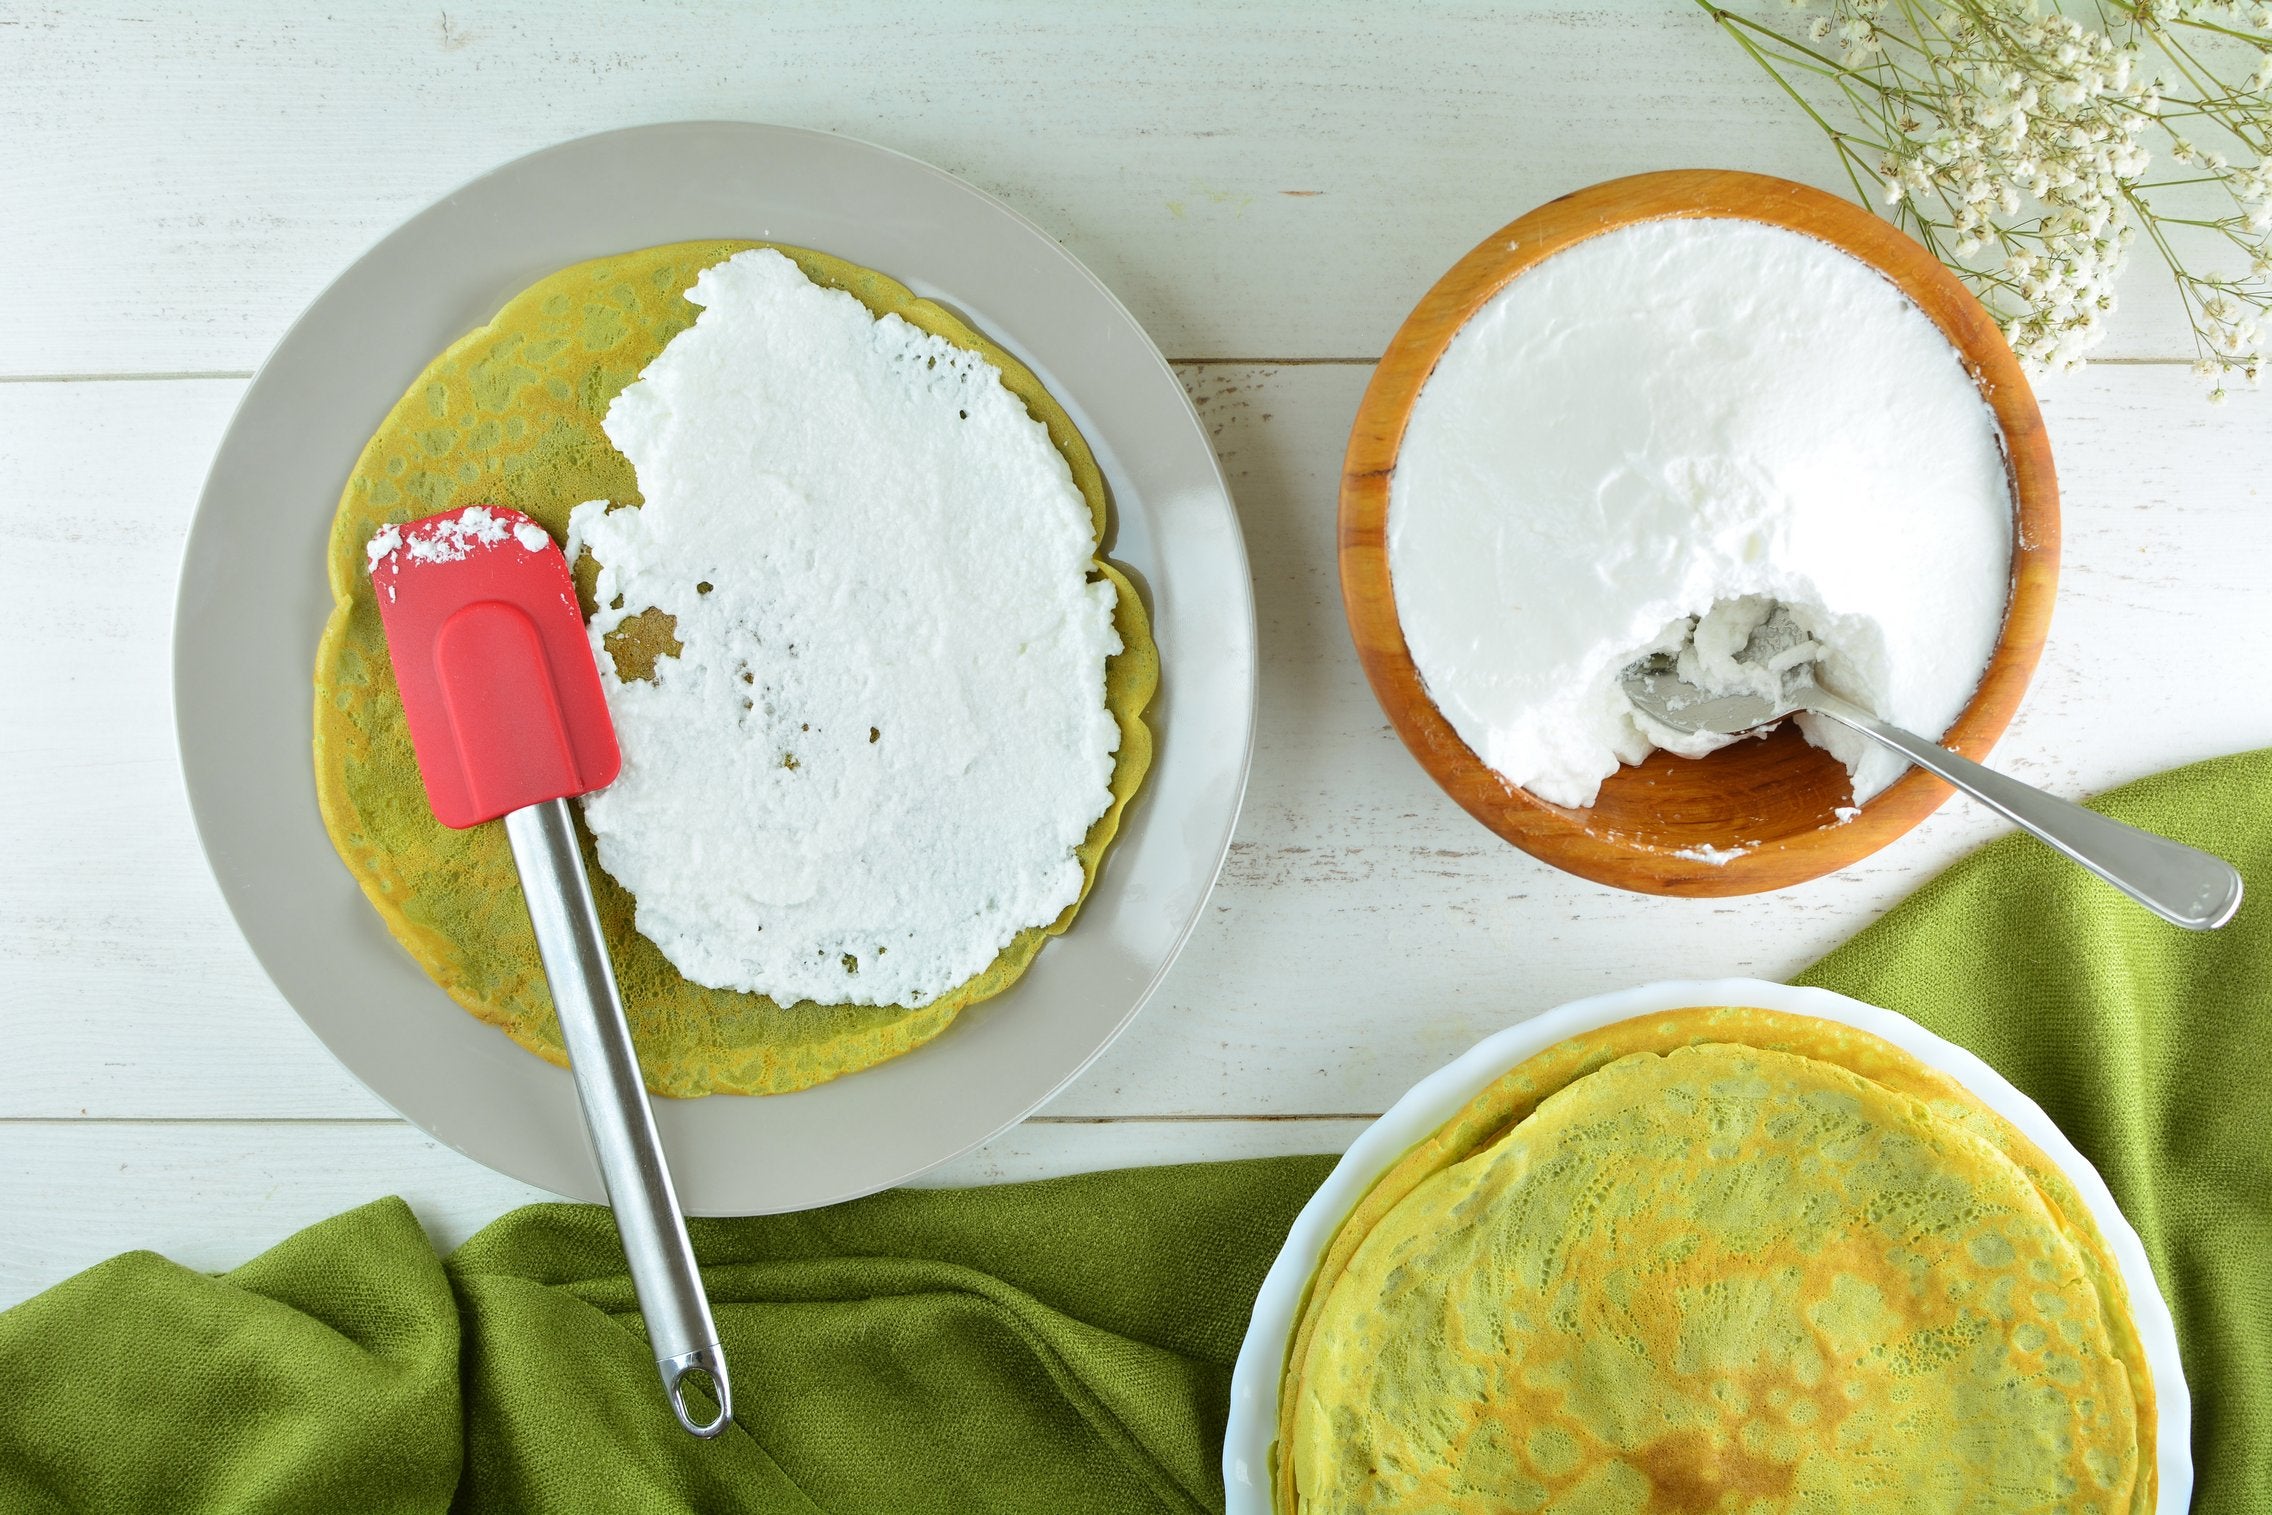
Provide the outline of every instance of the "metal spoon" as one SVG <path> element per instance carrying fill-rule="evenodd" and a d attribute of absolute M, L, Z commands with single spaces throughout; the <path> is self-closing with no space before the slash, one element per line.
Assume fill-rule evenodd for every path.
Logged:
<path fill-rule="evenodd" d="M 1676 731 L 1743 734 L 1803 711 L 1817 713 L 1862 733 L 1963 790 L 2168 921 L 2191 930 L 2211 930 L 2228 923 L 2240 905 L 2244 883 L 2236 870 L 2219 858 L 2113 820 L 1984 767 L 1889 723 L 1822 688 L 1805 662 L 1783 673 L 1780 700 L 1753 693 L 1715 694 L 1681 678 L 1673 654 L 1658 654 L 1627 669 L 1622 687 L 1640 712 Z M 1761 666 L 1808 639 L 1786 610 L 1780 608 L 1753 635 L 1741 659 Z"/>

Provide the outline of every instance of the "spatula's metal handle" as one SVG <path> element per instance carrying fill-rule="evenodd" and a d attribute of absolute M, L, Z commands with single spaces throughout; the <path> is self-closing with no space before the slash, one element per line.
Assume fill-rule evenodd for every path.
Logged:
<path fill-rule="evenodd" d="M 1982 766 L 1883 720 L 1817 687 L 1806 692 L 1806 707 L 1864 733 L 1960 788 L 2165 919 L 2191 930 L 2210 930 L 2224 925 L 2237 911 L 2244 891 L 2241 876 L 2230 864 L 2210 854 L 2124 824 Z"/>
<path fill-rule="evenodd" d="M 551 800 L 504 816 L 587 1127 L 620 1232 L 635 1291 L 671 1408 L 686 1430 L 705 1439 L 721 1433 L 733 1414 L 726 1363 L 654 1123 L 566 800 Z M 682 1380 L 697 1369 L 708 1376 L 719 1408 L 714 1420 L 699 1423 L 687 1410 Z"/>

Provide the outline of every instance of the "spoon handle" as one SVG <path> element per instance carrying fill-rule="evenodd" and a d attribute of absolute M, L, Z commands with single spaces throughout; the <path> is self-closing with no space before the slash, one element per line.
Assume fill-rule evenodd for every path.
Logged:
<path fill-rule="evenodd" d="M 2111 819 L 1985 767 L 1879 719 L 1818 687 L 1806 691 L 1805 707 L 1862 732 L 1966 792 L 2165 919 L 2192 931 L 2211 930 L 2228 923 L 2242 902 L 2243 882 L 2238 872 L 2222 859 Z"/>

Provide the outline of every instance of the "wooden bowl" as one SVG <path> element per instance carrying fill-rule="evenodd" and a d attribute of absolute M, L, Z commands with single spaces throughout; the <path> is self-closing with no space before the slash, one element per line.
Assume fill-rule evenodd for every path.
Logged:
<path fill-rule="evenodd" d="M 1456 332 L 1521 272 L 1581 240 L 1627 224 L 1676 217 L 1747 219 L 1799 231 L 1836 246 L 1886 274 L 1961 352 L 2000 428 L 2016 511 L 2010 597 L 1998 642 L 1975 694 L 1943 741 L 1967 757 L 1983 758 L 2014 714 L 2041 652 L 2055 595 L 2059 533 L 2056 481 L 2040 412 L 2014 356 L 1988 312 L 1936 258 L 1895 226 L 1854 203 L 1790 181 L 1737 172 L 1676 170 L 1611 180 L 1543 205 L 1487 238 L 1438 281 L 1404 322 L 1367 388 L 1350 437 L 1340 495 L 1338 555 L 1345 608 L 1360 659 L 1382 706 L 1409 749 L 1449 795 L 1498 835 L 1545 862 L 1591 880 L 1641 892 L 1702 897 L 1753 893 L 1793 885 L 1856 862 L 1915 826 L 1953 792 L 1943 781 L 1913 767 L 1844 823 L 1833 812 L 1852 801 L 1845 767 L 1786 724 L 1765 740 L 1739 742 L 1697 760 L 1661 751 L 1604 779 L 1595 805 L 1579 809 L 1551 804 L 1506 781 L 1467 746 L 1427 695 L 1401 630 L 1391 586 L 1385 531 L 1392 473 L 1415 398 Z M 1737 854 L 1718 864 L 1702 859 L 1706 850 Z"/>

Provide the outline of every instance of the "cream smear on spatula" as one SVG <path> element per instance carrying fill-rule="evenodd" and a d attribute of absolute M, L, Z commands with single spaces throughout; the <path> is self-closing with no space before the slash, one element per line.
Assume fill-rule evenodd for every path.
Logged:
<path fill-rule="evenodd" d="M 1730 219 L 1676 219 L 1624 227 L 1581 242 L 1519 275 L 1459 330 L 1416 399 L 1391 483 L 1387 541 L 1399 622 L 1430 697 L 1477 755 L 1512 782 L 1555 804 L 1591 805 L 1604 777 L 1661 745 L 1700 755 L 1734 738 L 1643 730 L 1618 684 L 1623 669 L 1646 654 L 1691 645 L 1708 658 L 1740 646 L 1760 604 L 1786 603 L 1818 644 L 1821 682 L 1900 726 L 1937 735 L 1961 713 L 1993 652 L 2008 597 L 2013 507 L 1994 420 L 1954 348 L 1926 316 L 1883 275 L 1826 243 L 1780 228 Z M 1900 760 L 1837 725 L 1800 717 L 1808 739 L 1846 763 L 1860 803 L 1901 772 Z"/>
<path fill-rule="evenodd" d="M 756 249 L 704 271 L 687 296 L 704 311 L 611 405 L 604 431 L 637 469 L 641 508 L 584 503 L 571 514 L 569 554 L 588 550 L 600 565 L 591 633 L 624 756 L 623 776 L 583 804 L 602 866 L 637 897 L 637 925 L 690 980 L 795 1002 L 920 1005 L 978 974 L 1020 930 L 1050 922 L 1079 897 L 1084 872 L 1074 851 L 1106 808 L 1119 730 L 1104 703 L 1104 660 L 1118 649 L 1112 584 L 1093 580 L 1091 510 L 1045 431 L 983 358 L 811 282 L 780 253 Z M 620 679 L 604 642 L 625 620 L 653 608 L 673 616 L 680 652 L 657 659 L 652 679 Z"/>

